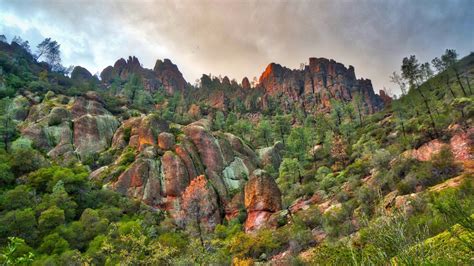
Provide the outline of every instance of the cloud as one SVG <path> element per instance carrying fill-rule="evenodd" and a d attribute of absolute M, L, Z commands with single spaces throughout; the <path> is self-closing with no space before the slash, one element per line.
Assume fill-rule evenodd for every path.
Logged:
<path fill-rule="evenodd" d="M 474 17 L 471 13 L 474 8 L 474 2 L 469 0 L 448 2 L 439 0 L 399 1 L 276 1 L 218 0 L 146 1 L 94 1 L 90 0 L 68 1 L 57 0 L 47 1 L 0 0 L 0 30 L 39 42 L 38 37 L 51 37 L 61 43 L 64 64 L 84 65 L 94 73 L 115 62 L 118 58 L 136 55 L 145 66 L 152 67 L 157 58 L 169 58 L 178 65 L 187 80 L 191 83 L 203 73 L 222 74 L 240 80 L 245 76 L 259 76 L 268 63 L 277 62 L 295 69 L 311 56 L 332 58 L 347 65 L 355 65 L 357 77 L 371 78 L 376 88 L 393 87 L 388 78 L 391 72 L 399 69 L 401 57 L 416 53 L 421 60 L 426 61 L 442 53 L 445 48 L 456 48 L 461 55 L 468 54 L 473 45 Z"/>

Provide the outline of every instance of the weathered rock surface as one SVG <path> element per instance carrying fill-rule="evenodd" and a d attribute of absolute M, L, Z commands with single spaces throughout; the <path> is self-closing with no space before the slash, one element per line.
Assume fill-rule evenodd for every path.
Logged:
<path fill-rule="evenodd" d="M 185 189 L 188 185 L 190 180 L 186 167 L 182 160 L 177 155 L 170 151 L 166 151 L 161 159 L 164 179 L 164 186 L 163 190 L 166 195 L 176 197 L 180 196 Z"/>
<path fill-rule="evenodd" d="M 336 99 L 351 100 L 355 94 L 359 94 L 367 107 L 367 111 L 372 113 L 378 110 L 383 106 L 383 102 L 380 97 L 375 94 L 370 80 L 366 79 L 356 79 L 354 69 L 351 65 L 347 69 L 343 64 L 323 58 L 309 58 L 309 64 L 300 70 L 292 70 L 275 63 L 270 63 L 260 77 L 259 82 L 259 86 L 263 87 L 266 93 L 271 96 L 276 96 L 285 95 L 290 101 L 297 102 L 301 102 L 307 111 L 321 109 L 330 108 L 330 99 Z"/>
<path fill-rule="evenodd" d="M 187 187 L 182 196 L 182 207 L 181 220 L 183 220 L 186 225 L 190 225 L 199 226 L 202 231 L 210 232 L 214 229 L 216 225 L 220 223 L 222 219 L 219 208 L 218 197 L 208 180 L 202 174 L 191 181 L 190 185 Z"/>
<path fill-rule="evenodd" d="M 125 195 L 135 198 L 140 199 L 145 203 L 152 206 L 156 206 L 162 203 L 162 198 L 163 196 L 161 184 L 162 183 L 160 173 L 160 161 L 148 159 L 138 159 L 124 172 L 119 176 L 116 182 L 111 185 L 113 189 Z"/>
<path fill-rule="evenodd" d="M 92 79 L 93 76 L 92 75 L 87 69 L 80 66 L 75 66 L 72 72 L 71 73 L 71 78 L 74 80 L 88 80 Z"/>
<path fill-rule="evenodd" d="M 474 128 L 470 128 L 466 130 L 460 130 L 454 133 L 454 134 L 447 144 L 437 139 L 435 139 L 422 145 L 422 146 L 417 149 L 412 150 L 408 151 L 405 155 L 411 156 L 416 159 L 422 161 L 426 161 L 430 160 L 432 156 L 440 152 L 443 147 L 450 148 L 454 156 L 455 160 L 462 161 L 473 160 L 474 156 L 472 152 L 472 149 L 474 141 Z"/>
<path fill-rule="evenodd" d="M 158 60 L 155 65 L 154 70 L 143 68 L 137 58 L 131 56 L 126 60 L 122 58 L 117 61 L 114 65 L 106 67 L 100 74 L 101 80 L 107 83 L 110 83 L 117 77 L 123 80 L 127 80 L 133 74 L 140 77 L 146 91 L 152 94 L 162 88 L 170 95 L 176 92 L 184 90 L 187 84 L 177 66 L 172 63 L 169 59 L 165 59 L 164 61 Z"/>
<path fill-rule="evenodd" d="M 272 214 L 280 210 L 282 206 L 281 199 L 281 193 L 273 178 L 268 175 L 265 171 L 258 170 L 254 172 L 245 186 L 244 192 L 245 198 L 245 207 L 247 210 L 248 216 L 245 225 L 246 231 L 252 231 L 261 228 Z"/>
<path fill-rule="evenodd" d="M 178 91 L 184 91 L 186 86 L 186 82 L 184 78 L 176 65 L 172 63 L 169 59 L 163 59 L 165 61 L 157 60 L 154 69 L 154 71 L 158 79 L 161 83 L 165 90 L 170 94 L 172 94 Z"/>
<path fill-rule="evenodd" d="M 115 130 L 119 124 L 115 117 L 111 115 L 97 115 L 95 116 L 87 114 L 80 117 L 74 121 L 74 145 L 78 154 L 82 160 L 86 160 L 95 154 L 105 150 L 110 146 Z"/>
<path fill-rule="evenodd" d="M 167 132 L 163 132 L 158 135 L 158 147 L 164 150 L 168 150 L 172 149 L 175 144 L 175 138 L 173 134 Z"/>
<path fill-rule="evenodd" d="M 256 150 L 259 157 L 261 163 L 263 167 L 268 166 L 272 166 L 274 170 L 278 170 L 281 162 L 282 160 L 281 154 L 280 154 L 283 148 L 283 144 L 280 142 L 276 142 L 273 146 L 260 149 Z"/>

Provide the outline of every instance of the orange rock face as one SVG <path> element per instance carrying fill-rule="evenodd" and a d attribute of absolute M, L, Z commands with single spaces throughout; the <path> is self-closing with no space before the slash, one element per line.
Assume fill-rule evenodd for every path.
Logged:
<path fill-rule="evenodd" d="M 136 161 L 124 172 L 119 176 L 116 182 L 111 187 L 118 192 L 128 196 L 142 200 L 145 203 L 152 206 L 156 206 L 161 203 L 163 195 L 159 177 L 159 165 L 157 161 L 147 159 L 143 160 L 140 159 Z"/>
<path fill-rule="evenodd" d="M 162 149 L 164 150 L 168 150 L 172 149 L 175 144 L 175 139 L 173 134 L 167 132 L 163 132 L 158 135 L 158 146 Z"/>
<path fill-rule="evenodd" d="M 208 232 L 212 231 L 218 223 L 220 223 L 222 219 L 220 215 L 218 203 L 217 194 L 209 183 L 205 176 L 201 175 L 191 181 L 191 182 L 182 195 L 182 212 L 178 219 L 182 221 L 187 225 L 199 226 L 201 230 Z"/>
<path fill-rule="evenodd" d="M 181 195 L 181 194 L 189 184 L 189 177 L 187 172 L 186 167 L 182 161 L 177 155 L 170 151 L 167 151 L 161 159 L 163 169 L 164 179 L 164 193 L 168 196 L 172 196 L 177 197 Z"/>
<path fill-rule="evenodd" d="M 257 170 L 252 175 L 250 179 L 245 186 L 244 193 L 244 202 L 248 215 L 245 225 L 245 231 L 252 231 L 263 227 L 265 223 L 274 212 L 281 210 L 282 205 L 281 200 L 281 193 L 273 178 L 268 175 L 265 171 Z"/>
<path fill-rule="evenodd" d="M 346 68 L 343 64 L 323 58 L 309 58 L 309 64 L 298 70 L 293 70 L 274 63 L 269 64 L 260 77 L 259 82 L 259 86 L 264 88 L 266 94 L 273 96 L 280 95 L 285 95 L 289 101 L 301 103 L 303 107 L 309 111 L 314 110 L 329 108 L 329 99 L 336 98 L 347 100 L 351 100 L 356 93 L 361 94 L 367 106 L 367 112 L 371 113 L 381 109 L 384 103 L 380 96 L 375 94 L 370 80 L 366 79 L 356 79 L 353 66 Z"/>
<path fill-rule="evenodd" d="M 193 143 L 197 148 L 199 154 L 204 165 L 208 171 L 215 172 L 221 172 L 224 168 L 224 160 L 216 139 L 205 128 L 198 124 L 194 123 L 185 127 L 183 130 L 185 134 Z"/>

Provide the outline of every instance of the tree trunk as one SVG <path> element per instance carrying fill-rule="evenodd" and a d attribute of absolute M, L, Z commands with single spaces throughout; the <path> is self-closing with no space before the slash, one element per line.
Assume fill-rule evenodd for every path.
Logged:
<path fill-rule="evenodd" d="M 463 93 L 466 98 L 467 96 L 467 94 L 463 85 L 461 81 L 459 73 L 457 69 L 458 68 L 454 68 L 455 74 L 459 84 Z"/>
<path fill-rule="evenodd" d="M 465 77 L 466 81 L 467 85 L 468 85 L 469 92 L 472 96 L 472 92 L 470 83 L 469 78 L 467 73 Z"/>
<path fill-rule="evenodd" d="M 430 118 L 433 130 L 434 130 L 435 136 L 436 138 L 438 135 L 438 131 L 437 133 L 436 125 L 434 120 L 433 115 L 429 106 L 427 99 L 424 95 L 419 87 L 418 86 L 417 90 L 421 96 L 422 98 L 428 113 Z"/>
<path fill-rule="evenodd" d="M 450 91 L 454 99 L 455 97 L 456 99 L 456 96 L 453 90 L 452 89 L 451 85 L 449 81 L 449 75 L 446 75 L 446 83 L 448 87 L 448 88 Z"/>

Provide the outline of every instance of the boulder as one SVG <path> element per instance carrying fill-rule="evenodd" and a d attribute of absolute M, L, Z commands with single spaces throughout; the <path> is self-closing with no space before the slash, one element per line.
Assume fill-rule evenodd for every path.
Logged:
<path fill-rule="evenodd" d="M 70 121 L 72 117 L 70 111 L 63 107 L 54 107 L 51 111 L 48 116 L 48 125 L 51 126 L 57 125 L 63 123 L 61 122 Z"/>
<path fill-rule="evenodd" d="M 168 150 L 172 149 L 175 144 L 175 138 L 173 134 L 167 132 L 163 132 L 158 135 L 158 145 L 160 149 L 164 150 Z"/>
<path fill-rule="evenodd" d="M 245 225 L 245 231 L 252 231 L 263 227 L 272 214 L 282 209 L 281 197 L 281 193 L 274 179 L 262 170 L 255 170 L 249 180 L 246 184 L 244 190 L 244 202 L 248 215 Z"/>
<path fill-rule="evenodd" d="M 79 118 L 74 121 L 74 146 L 76 147 L 76 151 L 80 157 L 82 161 L 87 160 L 91 156 L 107 149 L 110 145 L 115 131 L 119 124 L 115 117 L 110 115 L 103 115 L 93 116 L 88 114 Z"/>
<path fill-rule="evenodd" d="M 283 150 L 283 144 L 280 142 L 276 142 L 273 146 L 260 149 L 256 150 L 259 158 L 262 165 L 262 167 L 271 166 L 274 168 L 272 169 L 278 170 L 280 166 L 281 160 L 282 162 L 281 153 L 280 155 L 282 148 Z"/>
<path fill-rule="evenodd" d="M 79 80 L 86 81 L 92 79 L 92 75 L 87 69 L 80 66 L 76 66 L 71 73 L 71 79 L 75 80 Z"/>
<path fill-rule="evenodd" d="M 245 183 L 246 179 L 248 179 L 249 175 L 249 170 L 244 163 L 243 160 L 238 157 L 235 157 L 234 161 L 233 161 L 223 170 L 223 174 L 224 182 L 227 188 L 231 190 L 235 190 L 241 188 L 243 183 Z"/>
<path fill-rule="evenodd" d="M 94 115 L 110 115 L 110 112 L 109 112 L 104 108 L 100 102 L 93 100 L 89 100 L 83 97 L 79 97 L 77 98 L 76 98 L 71 109 L 71 112 L 74 119 L 76 119 L 82 116 L 87 114 Z"/>
<path fill-rule="evenodd" d="M 175 146 L 175 152 L 183 162 L 186 167 L 188 175 L 191 181 L 194 178 L 203 173 L 201 170 L 198 174 L 198 171 L 196 169 L 195 164 L 190 154 L 186 148 L 181 144 L 179 144 Z"/>

